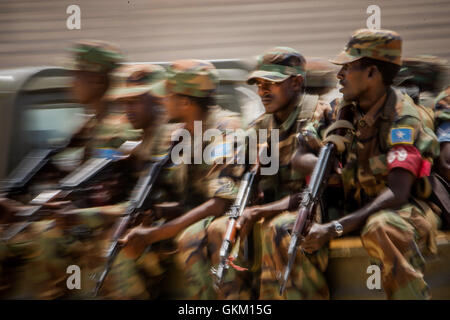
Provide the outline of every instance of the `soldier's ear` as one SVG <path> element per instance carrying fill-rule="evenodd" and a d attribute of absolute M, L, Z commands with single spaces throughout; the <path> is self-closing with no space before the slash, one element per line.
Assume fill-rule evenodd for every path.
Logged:
<path fill-rule="evenodd" d="M 296 88 L 296 90 L 301 88 L 304 81 L 304 79 L 302 75 L 296 75 L 298 76 L 293 76 L 292 79 L 293 82 L 292 83 L 295 90 Z"/>
<path fill-rule="evenodd" d="M 369 68 L 369 72 L 368 77 L 370 78 L 374 76 L 378 70 L 376 66 L 370 66 Z"/>

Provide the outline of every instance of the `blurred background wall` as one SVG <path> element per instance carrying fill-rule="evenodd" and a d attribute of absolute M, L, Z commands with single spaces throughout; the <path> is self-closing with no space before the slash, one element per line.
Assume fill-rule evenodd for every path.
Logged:
<path fill-rule="evenodd" d="M 450 59 L 450 0 L 393 0 L 389 1 L 327 0 L 284 0 L 280 1 L 266 0 L 57 0 L 0 0 L 0 68 L 40 65 L 55 65 L 65 55 L 64 50 L 73 40 L 91 38 L 112 41 L 121 46 L 127 55 L 129 61 L 165 61 L 182 58 L 218 59 L 251 57 L 272 46 L 283 45 L 294 47 L 307 56 L 331 57 L 340 51 L 354 30 L 366 26 L 366 21 L 369 16 L 366 12 L 368 5 L 378 5 L 381 9 L 381 27 L 398 31 L 404 38 L 404 55 L 428 54 Z M 77 4 L 81 10 L 81 30 L 67 30 L 66 21 L 69 16 L 66 12 L 67 6 Z"/>

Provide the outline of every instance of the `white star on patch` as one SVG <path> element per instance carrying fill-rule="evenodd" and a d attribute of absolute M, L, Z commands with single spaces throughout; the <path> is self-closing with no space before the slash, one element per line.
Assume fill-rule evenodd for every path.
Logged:
<path fill-rule="evenodd" d="M 404 137 L 404 133 L 401 131 L 397 131 L 396 136 L 401 139 Z"/>

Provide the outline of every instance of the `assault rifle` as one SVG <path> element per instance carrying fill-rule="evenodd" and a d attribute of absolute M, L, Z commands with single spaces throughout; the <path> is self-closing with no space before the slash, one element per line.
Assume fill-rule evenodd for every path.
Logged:
<path fill-rule="evenodd" d="M 321 198 L 326 187 L 334 164 L 336 152 L 342 152 L 345 148 L 344 141 L 349 141 L 348 138 L 344 138 L 348 131 L 354 130 L 352 123 L 353 115 L 353 105 L 349 105 L 341 108 L 338 116 L 338 120 L 327 129 L 325 133 L 325 145 L 321 148 L 318 159 L 313 171 L 309 184 L 303 192 L 302 197 L 297 216 L 291 236 L 291 239 L 288 250 L 288 263 L 285 270 L 279 292 L 281 296 L 284 292 L 288 279 L 293 267 L 300 242 L 307 234 L 309 228 L 313 221 L 314 211 Z M 327 135 L 336 130 L 336 134 Z"/>
<path fill-rule="evenodd" d="M 166 155 L 159 161 L 149 164 L 146 174 L 139 179 L 133 191 L 127 208 L 123 217 L 117 222 L 115 230 L 113 234 L 111 243 L 106 254 L 106 265 L 98 280 L 93 293 L 94 297 L 97 296 L 122 246 L 119 242 L 119 239 L 124 236 L 127 229 L 134 225 L 139 218 L 140 215 L 151 207 L 149 196 L 151 194 L 158 176 L 162 168 L 169 162 L 170 159 L 171 147 Z"/>
<path fill-rule="evenodd" d="M 121 157 L 105 157 L 101 158 L 93 158 L 89 159 L 82 165 L 65 177 L 61 179 L 56 187 L 42 192 L 29 202 L 30 207 L 15 214 L 14 218 L 21 223 L 16 223 L 3 234 L 0 240 L 7 241 L 25 229 L 34 222 L 39 220 L 43 214 L 41 209 L 48 203 L 57 199 L 62 199 L 67 198 L 70 194 L 83 191 L 96 180 L 101 176 L 106 175 L 110 172 L 112 165 Z M 129 152 L 139 144 L 139 142 L 126 141 L 118 150 Z"/>

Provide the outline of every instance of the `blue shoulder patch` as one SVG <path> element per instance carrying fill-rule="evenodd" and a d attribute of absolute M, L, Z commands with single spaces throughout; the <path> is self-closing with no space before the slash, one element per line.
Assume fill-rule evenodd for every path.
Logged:
<path fill-rule="evenodd" d="M 439 143 L 448 142 L 450 142 L 450 121 L 446 121 L 438 128 L 436 133 L 438 138 Z"/>
<path fill-rule="evenodd" d="M 96 158 L 102 158 L 113 159 L 123 154 L 119 151 L 115 149 L 107 148 L 95 148 L 93 152 L 93 157 Z"/>
<path fill-rule="evenodd" d="M 414 129 L 411 127 L 398 127 L 400 128 L 395 128 L 391 129 L 390 134 L 391 145 L 400 144 L 413 144 L 414 140 Z"/>
<path fill-rule="evenodd" d="M 219 158 L 227 158 L 231 156 L 233 147 L 232 144 L 228 143 L 224 143 L 213 147 L 215 148 L 211 150 L 211 157 L 212 161 L 213 161 Z"/>

